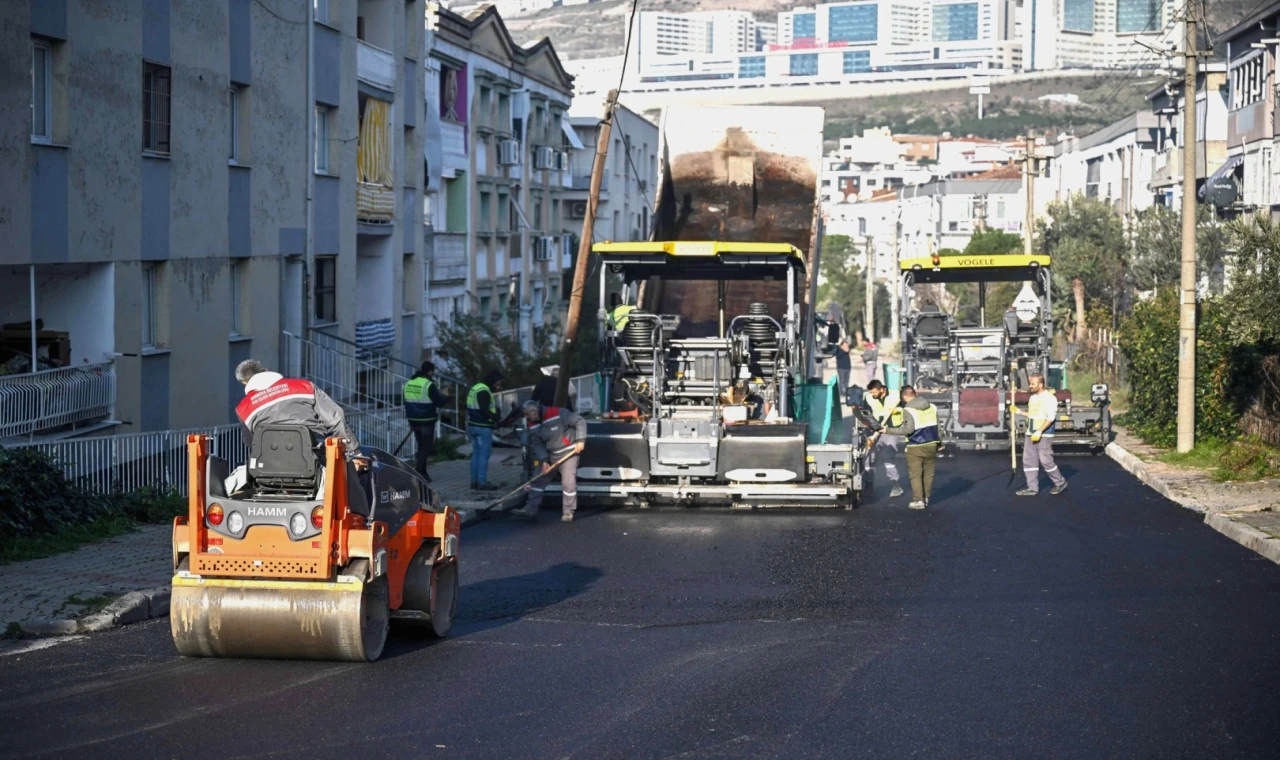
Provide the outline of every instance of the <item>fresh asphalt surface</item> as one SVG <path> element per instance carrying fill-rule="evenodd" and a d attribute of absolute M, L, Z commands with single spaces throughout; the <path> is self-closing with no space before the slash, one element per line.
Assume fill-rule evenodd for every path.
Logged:
<path fill-rule="evenodd" d="M 175 656 L 164 619 L 0 660 L 0 756 L 111 757 L 487 758 L 1276 757 L 1280 736 L 1280 568 L 1202 525 L 1199 517 L 1150 492 L 1106 457 L 1060 457 L 1071 488 L 1060 497 L 1014 498 L 1007 455 L 964 455 L 941 462 L 931 510 L 913 513 L 878 480 L 878 499 L 849 512 L 589 511 L 568 526 L 546 512 L 536 524 L 492 520 L 463 534 L 463 585 L 453 636 L 439 644 L 397 634 L 383 660 L 370 665 L 183 659 Z"/>

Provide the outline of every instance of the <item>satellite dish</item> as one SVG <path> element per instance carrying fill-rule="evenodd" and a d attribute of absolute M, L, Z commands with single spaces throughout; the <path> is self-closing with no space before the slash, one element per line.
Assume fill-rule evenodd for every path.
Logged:
<path fill-rule="evenodd" d="M 1210 183 L 1207 194 L 1210 203 L 1220 209 L 1228 207 L 1235 203 L 1237 196 L 1237 188 L 1234 179 L 1229 176 L 1216 178 Z"/>

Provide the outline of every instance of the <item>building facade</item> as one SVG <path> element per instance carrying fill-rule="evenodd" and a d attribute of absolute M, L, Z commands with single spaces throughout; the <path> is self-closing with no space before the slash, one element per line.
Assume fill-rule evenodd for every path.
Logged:
<path fill-rule="evenodd" d="M 1227 58 L 1226 104 L 1227 108 L 1227 159 L 1211 176 L 1207 201 L 1226 214 L 1266 212 L 1274 216 L 1280 205 L 1280 167 L 1275 159 L 1280 135 L 1275 114 L 1277 100 L 1274 86 L 1276 73 L 1275 23 L 1280 19 L 1280 2 L 1259 10 L 1222 36 Z"/>
<path fill-rule="evenodd" d="M 427 12 L 429 54 L 425 65 L 428 139 L 439 134 L 439 151 L 425 155 L 429 181 L 423 216 L 432 254 L 424 284 L 429 306 L 422 323 L 425 349 L 439 346 L 438 325 L 461 312 L 493 320 L 503 333 L 516 335 L 526 350 L 532 347 L 536 331 L 560 316 L 566 305 L 561 285 L 566 237 L 557 232 L 566 194 L 572 187 L 569 152 L 573 144 L 566 116 L 572 97 L 572 78 L 565 72 L 548 39 L 524 47 L 513 42 L 496 10 L 488 6 L 465 17 L 430 3 Z"/>
<path fill-rule="evenodd" d="M 18 168 L 0 188 L 0 207 L 7 209 L 0 248 L 0 322 L 11 325 L 37 320 L 38 370 L 53 369 L 108 394 L 109 402 L 70 412 L 22 435 L 62 436 L 105 429 L 138 432 L 225 423 L 242 394 L 231 369 L 249 356 L 280 367 L 285 361 L 282 330 L 301 336 L 319 328 L 353 341 L 360 321 L 390 319 L 378 341 L 389 350 L 416 349 L 418 339 L 398 317 L 419 308 L 420 293 L 397 287 L 403 273 L 417 270 L 422 237 L 402 222 L 406 210 L 420 207 L 419 139 L 421 100 L 401 95 L 419 88 L 416 71 L 423 3 L 379 0 L 293 0 L 268 7 L 250 0 L 221 3 L 134 2 L 125 14 L 85 0 L 7 3 L 0 10 L 5 70 L 32 74 L 4 80 L 6 165 Z M 3 329 L 4 384 L 21 384 L 32 367 L 17 335 Z M 364 168 L 356 165 L 362 146 L 374 141 L 381 147 Z M 0 419 L 0 439 L 17 430 L 12 419 Z M 314 98 L 309 102 L 309 60 L 315 61 Z M 24 410 L 4 407 L 10 418 Z"/>
<path fill-rule="evenodd" d="M 1155 204 L 1156 200 L 1150 186 L 1156 161 L 1156 150 L 1160 137 L 1160 118 L 1149 111 L 1139 111 L 1096 132 L 1080 137 L 1065 137 L 1052 148 L 1041 148 L 1041 154 L 1053 153 L 1047 168 L 1036 181 L 1038 211 L 1045 200 L 1065 201 L 1077 195 L 1098 199 L 1110 204 L 1129 226 L 1136 214 Z"/>
<path fill-rule="evenodd" d="M 656 201 L 658 127 L 634 111 L 620 105 L 615 109 L 609 149 L 594 224 L 594 240 L 599 241 L 642 241 L 650 238 L 651 214 Z M 598 144 L 599 124 L 605 107 L 602 100 L 590 98 L 576 100 L 570 112 L 570 122 L 582 149 L 572 152 L 572 188 L 561 207 L 563 212 L 559 234 L 576 239 L 580 236 L 584 219 L 588 210 L 589 184 Z M 573 249 L 569 248 L 565 257 L 567 269 Z"/>

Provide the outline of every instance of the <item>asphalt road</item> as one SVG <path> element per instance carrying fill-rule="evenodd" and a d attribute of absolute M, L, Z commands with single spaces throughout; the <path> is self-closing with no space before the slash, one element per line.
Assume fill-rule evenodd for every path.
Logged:
<path fill-rule="evenodd" d="M 372 665 L 179 659 L 172 651 L 167 621 L 158 621 L 0 660 L 0 756 L 117 757 L 495 758 L 1276 757 L 1280 732 L 1280 568 L 1205 527 L 1197 517 L 1150 492 L 1106 458 L 1060 458 L 1072 487 L 1060 497 L 1014 498 L 1005 457 L 973 455 L 944 461 L 930 511 L 913 512 L 883 497 L 853 512 L 747 513 L 670 511 L 587 513 L 573 524 L 489 522 L 464 532 L 462 608 L 452 638 L 438 643 L 397 636 L 383 660 Z"/>

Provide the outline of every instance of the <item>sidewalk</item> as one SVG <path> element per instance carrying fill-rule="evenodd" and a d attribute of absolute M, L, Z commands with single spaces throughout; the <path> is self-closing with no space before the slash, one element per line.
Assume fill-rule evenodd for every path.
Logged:
<path fill-rule="evenodd" d="M 1118 426 L 1115 439 L 1106 449 L 1108 455 L 1158 493 L 1186 508 L 1202 514 L 1207 525 L 1263 556 L 1280 564 L 1280 482 L 1273 480 L 1234 483 L 1214 481 L 1206 470 L 1176 467 L 1154 460 L 1163 450 L 1146 445 Z"/>
<path fill-rule="evenodd" d="M 171 525 L 143 525 L 138 531 L 52 557 L 0 566 L 0 636 L 9 638 L 55 636 L 93 632 L 168 614 L 169 586 L 172 574 Z M 498 492 L 474 492 L 469 489 L 470 462 L 466 459 L 438 463 L 430 467 L 434 487 L 444 503 L 461 511 L 464 526 L 480 519 L 479 510 L 520 483 L 520 451 L 511 449 L 495 449 L 490 462 L 489 481 L 506 485 Z"/>

